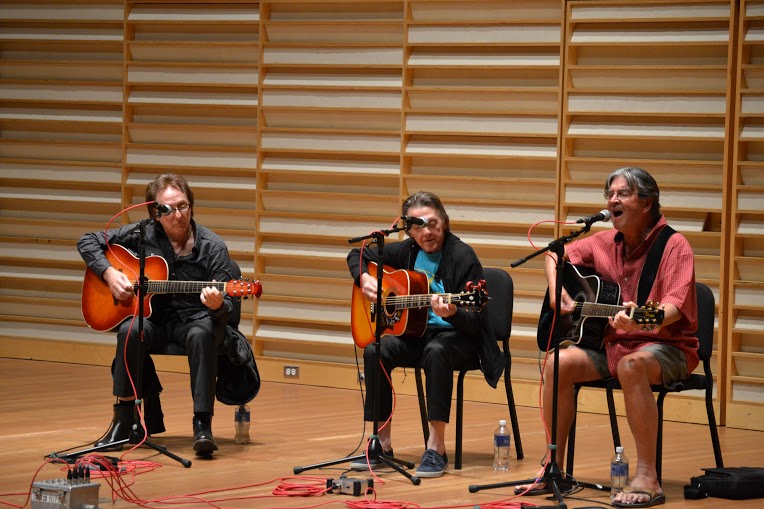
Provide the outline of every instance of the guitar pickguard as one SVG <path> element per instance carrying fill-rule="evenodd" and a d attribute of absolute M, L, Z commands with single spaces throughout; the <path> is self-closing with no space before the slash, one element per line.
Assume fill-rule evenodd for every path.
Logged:
<path fill-rule="evenodd" d="M 382 320 L 382 325 L 384 330 L 390 329 L 394 329 L 399 322 L 401 322 L 403 313 L 402 310 L 396 310 L 394 306 L 384 305 L 385 312 L 383 313 Z M 376 324 L 377 317 L 376 314 L 376 302 L 370 304 L 370 320 Z M 394 298 L 396 294 L 391 293 L 385 298 Z"/>

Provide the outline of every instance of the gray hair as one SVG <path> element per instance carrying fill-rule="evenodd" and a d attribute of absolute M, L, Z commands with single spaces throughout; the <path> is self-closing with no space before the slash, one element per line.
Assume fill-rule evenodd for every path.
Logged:
<path fill-rule="evenodd" d="M 658 185 L 654 178 L 645 170 L 637 167 L 623 167 L 614 171 L 607 177 L 604 188 L 607 193 L 612 183 L 618 177 L 623 177 L 626 181 L 630 189 L 636 191 L 639 198 L 648 198 L 652 199 L 651 215 L 654 221 L 659 221 L 661 214 L 661 208 L 659 200 L 660 194 Z"/>
<path fill-rule="evenodd" d="M 413 207 L 415 208 L 428 207 L 432 208 L 436 211 L 440 218 L 444 223 L 444 231 L 450 231 L 450 219 L 439 197 L 433 193 L 424 191 L 418 191 L 407 198 L 402 205 L 402 215 L 408 215 L 408 210 Z"/>

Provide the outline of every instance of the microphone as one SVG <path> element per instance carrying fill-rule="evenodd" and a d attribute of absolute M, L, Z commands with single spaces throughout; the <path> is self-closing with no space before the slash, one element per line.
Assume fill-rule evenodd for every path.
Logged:
<path fill-rule="evenodd" d="M 578 219 L 575 223 L 584 223 L 589 225 L 595 222 L 601 221 L 606 222 L 610 221 L 611 217 L 611 213 L 606 209 L 602 209 L 598 214 L 590 216 L 583 217 Z"/>
<path fill-rule="evenodd" d="M 164 215 L 169 215 L 173 213 L 173 208 L 166 204 L 162 204 L 155 201 L 154 205 L 156 209 L 154 216 L 154 218 L 158 218 Z"/>
<path fill-rule="evenodd" d="M 406 222 L 408 228 L 413 225 L 424 226 L 429 223 L 427 218 L 423 218 L 412 216 L 408 216 L 404 215 L 400 217 L 402 221 Z"/>

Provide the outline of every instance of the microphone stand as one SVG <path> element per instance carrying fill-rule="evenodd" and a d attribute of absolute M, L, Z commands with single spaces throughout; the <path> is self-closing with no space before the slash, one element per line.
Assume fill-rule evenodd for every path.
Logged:
<path fill-rule="evenodd" d="M 387 465 L 408 479 L 415 485 L 421 484 L 420 478 L 405 471 L 402 466 L 410 469 L 414 467 L 413 463 L 385 455 L 378 436 L 379 428 L 379 395 L 381 375 L 380 355 L 381 339 L 384 324 L 383 320 L 384 310 L 382 299 L 383 260 L 384 238 L 391 233 L 398 232 L 408 228 L 401 228 L 395 225 L 392 229 L 376 231 L 368 235 L 349 239 L 349 243 L 356 243 L 363 240 L 372 239 L 372 243 L 376 243 L 378 247 L 378 254 L 377 287 L 375 321 L 376 322 L 374 348 L 376 363 L 376 368 L 374 374 L 373 413 L 373 429 L 368 446 L 368 461 L 377 460 Z M 306 470 L 348 462 L 366 460 L 367 454 L 362 454 L 324 462 L 306 466 L 294 467 L 294 473 L 298 474 Z"/>
<path fill-rule="evenodd" d="M 553 377 L 553 392 L 551 442 L 547 445 L 550 452 L 549 460 L 542 475 L 537 479 L 529 479 L 484 485 L 470 485 L 468 489 L 471 494 L 480 490 L 539 483 L 543 483 L 547 486 L 551 486 L 559 509 L 567 508 L 562 496 L 560 486 L 564 484 L 570 487 L 574 483 L 569 479 L 565 479 L 561 470 L 556 461 L 557 451 L 556 437 L 557 431 L 557 415 L 559 379 L 558 375 L 559 363 L 560 313 L 564 259 L 564 246 L 579 236 L 590 231 L 591 225 L 597 220 L 593 217 L 584 219 L 584 225 L 580 230 L 572 232 L 553 241 L 544 248 L 536 251 L 514 262 L 510 266 L 514 268 L 543 253 L 550 251 L 557 254 L 554 315 L 555 326 L 552 332 L 551 348 L 554 348 L 553 359 L 554 372 Z M 577 482 L 576 485 L 599 490 L 609 490 L 609 488 L 596 484 Z M 556 506 L 534 506 L 534 508 L 551 507 Z"/>
<path fill-rule="evenodd" d="M 191 460 L 185 459 L 170 452 L 166 446 L 160 445 L 144 439 L 145 431 L 140 425 L 140 416 L 137 408 L 143 400 L 136 398 L 133 410 L 133 420 L 131 433 L 127 439 L 107 443 L 64 455 L 54 453 L 49 456 L 66 460 L 72 460 L 82 455 L 87 454 L 127 443 L 133 445 L 140 444 L 153 449 L 180 463 L 186 468 L 190 468 L 192 464 Z M 138 249 L 139 265 L 139 282 L 136 288 L 136 295 L 138 299 L 138 312 L 137 316 L 139 345 L 137 352 L 138 357 L 135 368 L 135 383 L 142 396 L 143 388 L 142 384 L 143 378 L 143 361 L 142 356 L 144 353 L 143 336 L 144 297 L 147 292 L 147 280 L 145 276 L 145 228 L 153 219 L 144 219 L 139 222 L 135 229 L 139 229 L 139 245 Z M 126 339 L 125 349 L 127 349 L 127 343 L 130 339 L 128 335 Z"/>

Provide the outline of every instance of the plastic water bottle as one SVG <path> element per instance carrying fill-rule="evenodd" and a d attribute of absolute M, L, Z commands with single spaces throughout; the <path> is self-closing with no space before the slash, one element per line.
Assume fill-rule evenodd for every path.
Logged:
<path fill-rule="evenodd" d="M 611 491 L 610 496 L 612 501 L 618 493 L 621 493 L 628 482 L 629 476 L 629 466 L 628 459 L 624 453 L 624 449 L 622 446 L 618 446 L 614 455 L 611 461 L 610 471 L 611 481 Z"/>
<path fill-rule="evenodd" d="M 246 405 L 240 405 L 235 412 L 235 433 L 234 442 L 237 444 L 245 444 L 250 442 L 250 408 Z"/>
<path fill-rule="evenodd" d="M 499 471 L 509 471 L 510 441 L 510 434 L 508 429 L 506 420 L 499 420 L 499 426 L 494 433 L 494 456 L 493 469 Z"/>

